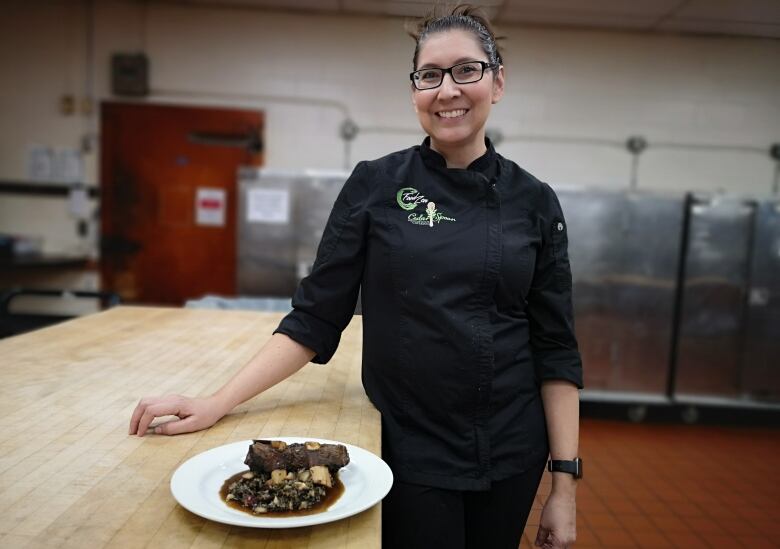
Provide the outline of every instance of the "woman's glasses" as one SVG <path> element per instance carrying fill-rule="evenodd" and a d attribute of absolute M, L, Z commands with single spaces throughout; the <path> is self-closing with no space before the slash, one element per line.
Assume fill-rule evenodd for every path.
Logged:
<path fill-rule="evenodd" d="M 482 79 L 484 74 L 485 69 L 492 69 L 498 67 L 498 64 L 494 64 L 481 61 L 474 61 L 457 64 L 449 68 L 436 68 L 436 67 L 421 69 L 410 73 L 410 78 L 417 90 L 426 90 L 439 87 L 442 83 L 445 74 L 449 73 L 455 83 L 462 84 L 473 83 Z"/>

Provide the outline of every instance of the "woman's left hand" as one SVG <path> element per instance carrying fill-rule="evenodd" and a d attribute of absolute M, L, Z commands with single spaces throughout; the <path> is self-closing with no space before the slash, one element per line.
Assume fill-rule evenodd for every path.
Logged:
<path fill-rule="evenodd" d="M 536 538 L 535 545 L 548 549 L 568 548 L 576 540 L 576 506 L 574 494 L 562 491 L 553 491 L 549 496 L 543 508 Z"/>

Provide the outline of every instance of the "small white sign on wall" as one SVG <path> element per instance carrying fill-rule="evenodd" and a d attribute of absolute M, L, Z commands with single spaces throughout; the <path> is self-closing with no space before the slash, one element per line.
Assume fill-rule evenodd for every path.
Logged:
<path fill-rule="evenodd" d="M 55 181 L 70 182 L 80 182 L 84 180 L 83 157 L 80 151 L 76 149 L 61 148 L 54 151 L 52 170 L 52 178 Z"/>
<path fill-rule="evenodd" d="M 289 223 L 290 215 L 290 202 L 289 191 L 281 189 L 250 189 L 247 193 L 247 221 L 274 224 L 285 224 Z"/>
<path fill-rule="evenodd" d="M 27 146 L 27 178 L 34 181 L 52 181 L 52 177 L 54 158 L 54 150 L 50 147 L 36 144 Z"/>
<path fill-rule="evenodd" d="M 196 194 L 196 214 L 195 219 L 196 225 L 209 226 L 225 226 L 226 192 L 224 189 L 199 187 Z"/>
<path fill-rule="evenodd" d="M 59 182 L 84 182 L 84 167 L 83 156 L 80 150 L 69 148 L 55 148 L 44 145 L 33 144 L 27 147 L 27 178 L 34 181 Z"/>

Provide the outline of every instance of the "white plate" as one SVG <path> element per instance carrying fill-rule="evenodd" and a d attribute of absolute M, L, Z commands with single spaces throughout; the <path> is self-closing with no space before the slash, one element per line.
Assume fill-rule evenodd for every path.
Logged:
<path fill-rule="evenodd" d="M 183 507 L 204 518 L 231 525 L 265 528 L 287 528 L 307 526 L 339 520 L 356 514 L 376 504 L 388 493 L 393 481 L 393 475 L 386 463 L 374 454 L 356 446 L 345 444 L 350 458 L 350 463 L 339 470 L 339 477 L 344 486 L 344 493 L 326 511 L 316 514 L 286 517 L 272 517 L 254 516 L 229 507 L 221 498 L 219 492 L 226 479 L 249 468 L 243 463 L 252 440 L 247 440 L 217 447 L 194 456 L 179 466 L 171 478 L 171 490 L 174 497 Z M 272 440 L 280 440 L 289 443 L 315 441 L 325 444 L 344 444 L 339 442 L 307 437 L 273 437 Z"/>

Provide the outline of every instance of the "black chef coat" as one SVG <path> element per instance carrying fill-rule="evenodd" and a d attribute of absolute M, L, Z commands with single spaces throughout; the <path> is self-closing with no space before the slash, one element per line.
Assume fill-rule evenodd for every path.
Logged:
<path fill-rule="evenodd" d="M 557 197 L 551 188 L 499 154 L 486 139 L 487 152 L 466 169 L 448 169 L 443 157 L 430 148 L 428 137 L 423 144 L 357 165 L 335 201 L 310 275 L 302 280 L 293 298 L 293 309 L 276 329 L 317 353 L 312 362 L 326 363 L 336 351 L 342 331 L 351 320 L 360 288 L 362 293 L 363 331 L 362 379 L 368 397 L 382 414 L 386 438 L 393 442 L 384 454 L 398 480 L 448 489 L 483 490 L 493 481 L 516 475 L 548 455 L 548 439 L 540 393 L 541 380 L 565 379 L 582 389 L 582 367 L 574 333 L 566 226 Z"/>

